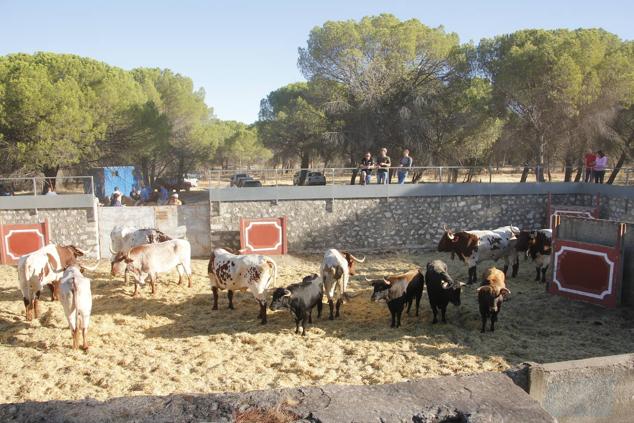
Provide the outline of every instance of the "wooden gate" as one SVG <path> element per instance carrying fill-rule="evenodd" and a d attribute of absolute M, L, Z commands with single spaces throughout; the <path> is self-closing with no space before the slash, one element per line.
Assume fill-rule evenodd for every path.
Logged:
<path fill-rule="evenodd" d="M 553 282 L 547 287 L 550 293 L 613 308 L 619 305 L 621 301 L 623 254 L 623 238 L 626 226 L 622 223 L 606 221 L 596 221 L 596 223 L 614 229 L 617 234 L 612 246 L 584 241 L 569 239 L 562 239 L 559 235 L 561 216 L 556 216 L 553 237 Z M 578 228 L 573 228 L 572 233 L 580 233 L 579 226 L 589 219 L 565 217 L 572 225 L 577 224 Z"/>
<path fill-rule="evenodd" d="M 49 242 L 49 233 L 48 220 L 37 224 L 0 224 L 1 248 L 1 260 L 2 264 L 16 264 L 21 256 L 35 251 L 44 246 Z"/>
<path fill-rule="evenodd" d="M 286 216 L 278 218 L 240 219 L 240 234 L 241 252 L 247 254 L 251 253 L 266 254 L 286 254 L 287 250 L 286 227 Z"/>

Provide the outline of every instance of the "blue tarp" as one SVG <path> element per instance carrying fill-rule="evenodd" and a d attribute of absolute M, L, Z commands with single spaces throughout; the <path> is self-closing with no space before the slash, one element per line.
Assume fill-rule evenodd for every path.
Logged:
<path fill-rule="evenodd" d="M 99 199 L 109 198 L 114 191 L 116 186 L 124 195 L 128 196 L 133 188 L 140 189 L 141 177 L 139 172 L 132 166 L 110 166 L 112 167 L 93 168 L 90 173 L 94 177 L 95 189 L 95 194 Z"/>

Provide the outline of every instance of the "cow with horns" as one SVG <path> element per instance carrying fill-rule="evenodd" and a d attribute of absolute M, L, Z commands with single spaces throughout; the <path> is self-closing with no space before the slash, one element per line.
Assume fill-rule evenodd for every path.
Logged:
<path fill-rule="evenodd" d="M 254 254 L 240 255 L 221 248 L 216 248 L 212 253 L 208 265 L 208 273 L 213 295 L 213 310 L 218 310 L 218 289 L 224 289 L 228 290 L 229 309 L 233 309 L 233 292 L 247 290 L 251 292 L 260 305 L 259 317 L 262 324 L 267 324 L 266 308 L 267 302 L 266 298 L 267 290 L 275 280 L 277 276 L 277 265 L 270 257 Z"/>
<path fill-rule="evenodd" d="M 341 252 L 335 249 L 329 249 L 325 252 L 321 267 L 320 272 L 324 288 L 328 301 L 330 314 L 329 315 L 330 320 L 340 316 L 340 308 L 344 298 L 348 298 L 346 291 L 349 280 L 349 276 L 355 274 L 355 262 L 361 263 L 365 262 L 365 258 L 358 259 L 348 252 L 343 251 Z M 336 303 L 336 314 L 333 314 L 335 290 L 338 290 L 339 296 Z"/>
<path fill-rule="evenodd" d="M 127 226 L 117 226 L 110 232 L 110 243 L 109 248 L 111 255 L 111 266 L 118 255 L 126 253 L 136 246 L 164 242 L 173 239 L 159 230 L 152 228 L 147 228 L 139 229 Z M 120 273 L 113 273 L 112 276 L 120 276 Z M 127 283 L 127 274 L 125 274 L 125 280 Z"/>
<path fill-rule="evenodd" d="M 539 229 L 537 230 L 522 230 L 518 236 L 516 248 L 519 253 L 523 253 L 530 256 L 536 267 L 536 274 L 535 281 L 545 282 L 546 278 L 546 272 L 549 267 L 552 247 L 552 229 Z"/>
<path fill-rule="evenodd" d="M 509 266 L 509 261 L 513 262 L 512 276 L 514 277 L 518 274 L 519 263 L 516 245 L 518 236 L 520 232 L 519 228 L 512 226 L 506 226 L 491 230 L 475 230 L 454 232 L 445 225 L 444 228 L 444 233 L 440 240 L 437 248 L 439 252 L 450 252 L 453 256 L 458 255 L 459 259 L 467 264 L 469 272 L 469 277 L 468 284 L 476 283 L 477 279 L 476 265 L 483 260 L 496 260 L 503 258 L 505 263 L 504 268 L 505 275 Z"/>

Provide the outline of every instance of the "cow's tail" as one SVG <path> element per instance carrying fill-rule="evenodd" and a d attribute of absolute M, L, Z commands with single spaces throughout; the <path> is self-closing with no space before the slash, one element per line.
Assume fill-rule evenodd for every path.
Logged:
<path fill-rule="evenodd" d="M 277 266 L 275 262 L 271 259 L 267 259 L 267 262 L 270 263 L 272 271 L 273 271 L 273 285 L 271 286 L 275 287 L 276 286 L 277 274 Z"/>
<path fill-rule="evenodd" d="M 77 308 L 77 300 L 76 302 L 77 294 L 77 288 L 75 276 L 73 276 L 72 283 L 72 289 L 71 287 L 72 295 L 72 309 L 74 309 L 75 313 L 75 331 L 76 333 L 79 327 L 78 325 L 79 315 L 79 311 Z M 75 333 L 74 336 L 76 336 Z"/>

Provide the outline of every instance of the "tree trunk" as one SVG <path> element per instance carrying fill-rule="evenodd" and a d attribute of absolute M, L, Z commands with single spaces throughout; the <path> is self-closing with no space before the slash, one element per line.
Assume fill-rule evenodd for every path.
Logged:
<path fill-rule="evenodd" d="M 521 176 L 520 183 L 525 183 L 527 180 L 528 175 L 530 170 L 529 167 L 528 163 L 525 163 L 524 166 Z"/>
<path fill-rule="evenodd" d="M 301 155 L 300 171 L 300 175 L 299 184 L 303 186 L 306 179 L 308 171 L 305 169 L 308 169 L 310 161 L 310 157 L 307 153 L 302 156 Z"/>
<path fill-rule="evenodd" d="M 626 150 L 622 151 L 620 156 L 611 173 L 609 178 L 608 179 L 607 184 L 613 184 L 614 180 L 615 180 L 627 157 Z"/>
<path fill-rule="evenodd" d="M 46 194 L 49 190 L 56 191 L 56 180 L 57 174 L 59 170 L 59 166 L 46 166 L 42 170 L 46 178 L 44 182 L 43 187 L 42 194 Z"/>
<path fill-rule="evenodd" d="M 565 165 L 564 172 L 564 182 L 571 182 L 572 179 L 573 167 L 572 161 L 570 159 L 566 159 L 564 165 Z"/>
<path fill-rule="evenodd" d="M 538 153 L 536 171 L 536 182 L 545 182 L 544 173 L 544 167 L 545 145 L 545 138 L 543 133 L 538 135 Z"/>
<path fill-rule="evenodd" d="M 576 174 L 574 180 L 574 182 L 580 182 L 582 177 L 583 171 L 583 166 L 578 166 L 576 170 Z"/>

